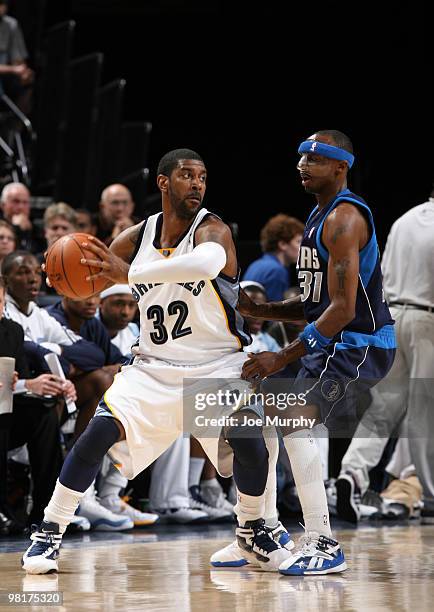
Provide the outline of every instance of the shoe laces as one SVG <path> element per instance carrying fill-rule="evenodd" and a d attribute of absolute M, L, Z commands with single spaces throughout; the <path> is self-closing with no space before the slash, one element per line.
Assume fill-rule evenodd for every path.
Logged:
<path fill-rule="evenodd" d="M 268 553 L 272 552 L 281 547 L 273 538 L 272 530 L 265 525 L 265 521 L 263 519 L 255 525 L 250 528 L 253 530 L 253 536 L 252 541 L 256 547 Z"/>
<path fill-rule="evenodd" d="M 32 554 L 34 555 L 46 553 L 50 553 L 54 550 L 55 546 L 60 546 L 62 537 L 60 534 L 55 534 L 50 531 L 40 531 L 40 528 L 36 525 L 32 525 L 31 528 L 32 532 L 30 538 L 34 543 L 32 547 Z"/>
<path fill-rule="evenodd" d="M 317 532 L 308 532 L 303 524 L 299 523 L 305 530 L 305 535 L 300 536 L 298 544 L 299 546 L 301 556 L 321 556 L 329 558 L 339 550 L 340 546 L 338 542 L 332 539 L 320 534 Z"/>

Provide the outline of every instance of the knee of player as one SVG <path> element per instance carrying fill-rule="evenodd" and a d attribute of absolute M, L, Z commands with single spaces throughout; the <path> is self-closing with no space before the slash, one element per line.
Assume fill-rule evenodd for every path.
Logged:
<path fill-rule="evenodd" d="M 262 464 L 267 457 L 268 459 L 268 453 L 262 433 L 262 427 L 258 425 L 239 424 L 234 426 L 229 427 L 226 433 L 226 439 L 233 450 L 236 458 L 240 463 L 251 467 Z"/>
<path fill-rule="evenodd" d="M 95 465 L 100 462 L 106 453 L 115 443 L 121 439 L 121 433 L 120 426 L 123 429 L 122 425 L 112 417 L 98 416 L 91 419 L 87 427 L 76 442 L 72 450 L 83 461 L 90 465 Z"/>

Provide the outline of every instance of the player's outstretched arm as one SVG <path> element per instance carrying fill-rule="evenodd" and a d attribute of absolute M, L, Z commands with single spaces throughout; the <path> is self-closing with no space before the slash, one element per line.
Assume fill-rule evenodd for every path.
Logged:
<path fill-rule="evenodd" d="M 96 237 L 89 236 L 89 242 L 82 244 L 96 256 L 95 259 L 81 259 L 82 265 L 90 265 L 99 269 L 100 271 L 88 277 L 89 280 L 102 277 L 109 279 L 110 283 L 107 284 L 107 288 L 114 284 L 120 283 L 127 284 L 131 258 L 134 252 L 141 228 L 142 222 L 123 231 L 108 247 Z"/>
<path fill-rule="evenodd" d="M 240 289 L 239 296 L 239 300 L 237 308 L 242 315 L 249 316 L 256 318 L 265 320 L 290 321 L 296 321 L 304 318 L 304 311 L 301 296 L 295 296 L 286 300 L 277 302 L 269 302 L 262 304 L 257 304 L 247 295 L 243 289 Z"/>
<path fill-rule="evenodd" d="M 286 365 L 307 354 L 327 345 L 335 335 L 341 331 L 354 317 L 358 283 L 359 265 L 359 251 L 364 247 L 368 240 L 368 227 L 365 220 L 357 209 L 352 204 L 343 204 L 330 214 L 324 226 L 323 241 L 329 253 L 328 274 L 328 288 L 330 304 L 318 320 L 307 325 L 300 336 L 287 347 L 278 353 L 265 352 L 252 355 L 243 367 L 242 378 L 256 382 L 283 369 Z"/>

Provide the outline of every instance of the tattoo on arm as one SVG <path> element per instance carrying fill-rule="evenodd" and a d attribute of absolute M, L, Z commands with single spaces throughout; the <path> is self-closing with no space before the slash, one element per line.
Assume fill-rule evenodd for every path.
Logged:
<path fill-rule="evenodd" d="M 331 237 L 331 242 L 335 245 L 338 239 L 342 234 L 346 233 L 348 229 L 348 225 L 344 224 L 342 224 L 335 229 Z"/>
<path fill-rule="evenodd" d="M 334 267 L 338 281 L 338 295 L 344 297 L 345 295 L 345 286 L 347 278 L 347 270 L 350 264 L 350 260 L 348 258 L 344 258 L 337 261 L 334 265 Z"/>

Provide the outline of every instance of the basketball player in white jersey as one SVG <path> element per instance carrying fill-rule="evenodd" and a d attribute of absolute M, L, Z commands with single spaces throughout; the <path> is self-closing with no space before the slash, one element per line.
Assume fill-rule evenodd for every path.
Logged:
<path fill-rule="evenodd" d="M 162 195 L 162 212 L 122 232 L 108 248 L 96 238 L 89 237 L 88 247 L 95 255 L 95 259 L 83 259 L 81 264 L 95 266 L 101 270 L 90 278 L 106 277 L 110 284 L 128 282 L 140 309 L 141 327 L 139 342 L 133 349 L 134 358 L 130 365 L 123 367 L 101 401 L 95 415 L 66 458 L 52 497 L 45 511 L 44 520 L 31 534 L 32 543 L 22 559 L 23 569 L 34 574 L 56 571 L 62 536 L 73 516 L 83 494 L 95 477 L 105 453 L 109 451 L 127 478 L 132 479 L 167 449 L 183 432 L 183 386 L 185 378 L 198 380 L 202 390 L 206 389 L 209 379 L 236 379 L 238 387 L 249 384 L 240 380 L 242 367 L 248 356 L 241 348 L 250 343 L 250 336 L 244 329 L 244 319 L 235 309 L 239 291 L 237 258 L 230 230 L 220 219 L 201 207 L 206 188 L 206 168 L 200 156 L 187 148 L 168 152 L 159 162 L 157 183 Z M 262 407 L 255 405 L 240 407 L 239 422 L 226 427 L 223 436 L 194 433 L 220 474 L 227 477 L 233 472 L 238 491 L 238 502 L 235 509 L 238 519 L 237 540 L 244 557 L 266 570 L 276 570 L 291 554 L 265 524 L 265 492 L 268 468 L 268 454 L 260 424 L 241 425 L 246 414 L 257 418 L 262 415 Z"/>

